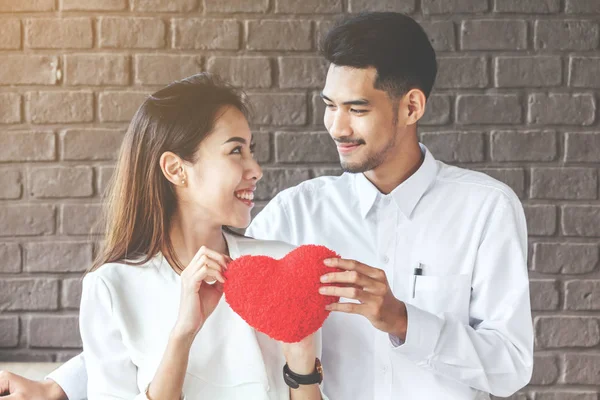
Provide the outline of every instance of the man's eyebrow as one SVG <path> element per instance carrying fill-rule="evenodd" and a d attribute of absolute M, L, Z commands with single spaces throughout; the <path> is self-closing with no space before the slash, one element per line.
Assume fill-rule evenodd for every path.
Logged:
<path fill-rule="evenodd" d="M 370 105 L 370 102 L 366 99 L 363 98 L 359 99 L 342 102 L 344 103 L 341 104 L 346 105 L 356 105 L 363 106 Z M 330 102 L 335 103 L 330 99 L 329 99 L 322 91 L 320 94 L 321 98 Z"/>

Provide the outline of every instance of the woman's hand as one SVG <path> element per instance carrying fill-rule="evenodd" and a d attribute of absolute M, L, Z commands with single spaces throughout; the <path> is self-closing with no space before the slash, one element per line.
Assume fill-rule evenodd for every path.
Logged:
<path fill-rule="evenodd" d="M 315 369 L 315 360 L 317 356 L 316 351 L 316 342 L 315 337 L 316 333 L 314 333 L 295 343 L 282 343 L 283 353 L 289 368 L 294 373 L 302 375 L 307 375 L 313 373 Z"/>
<path fill-rule="evenodd" d="M 200 330 L 206 320 L 215 309 L 223 294 L 223 285 L 225 281 L 223 273 L 231 259 L 227 256 L 209 249 L 203 246 L 199 250 L 190 263 L 181 274 L 181 294 L 178 318 L 172 333 L 179 338 L 186 338 L 192 340 Z M 217 280 L 214 284 L 206 283 Z"/>
<path fill-rule="evenodd" d="M 47 379 L 43 381 L 33 381 L 7 371 L 0 371 L 0 397 L 6 397 L 11 399 L 34 400 L 67 400 L 67 396 L 59 385 L 51 379 Z"/>

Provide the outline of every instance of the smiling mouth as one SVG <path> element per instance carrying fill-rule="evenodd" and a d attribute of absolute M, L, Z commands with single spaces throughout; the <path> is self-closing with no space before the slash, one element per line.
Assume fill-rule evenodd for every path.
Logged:
<path fill-rule="evenodd" d="M 337 143 L 337 148 L 339 153 L 342 154 L 348 154 L 352 152 L 362 145 L 361 143 L 347 143 L 341 144 L 343 143 Z"/>
<path fill-rule="evenodd" d="M 254 204 L 253 199 L 254 201 L 254 192 L 250 190 L 242 190 L 234 192 L 235 197 L 239 200 L 245 204 L 249 206 L 253 206 Z"/>

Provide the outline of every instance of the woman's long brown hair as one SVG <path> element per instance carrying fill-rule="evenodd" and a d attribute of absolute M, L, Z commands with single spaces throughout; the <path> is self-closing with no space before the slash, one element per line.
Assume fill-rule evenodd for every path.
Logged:
<path fill-rule="evenodd" d="M 189 162 L 195 162 L 196 152 L 200 143 L 211 131 L 223 107 L 229 105 L 234 106 L 247 115 L 247 107 L 239 94 L 217 78 L 204 72 L 173 83 L 149 96 L 137 110 L 124 137 L 114 174 L 109 185 L 104 214 L 105 234 L 104 243 L 88 272 L 94 271 L 105 263 L 118 262 L 134 265 L 141 265 L 147 262 L 160 251 L 175 264 L 174 268 L 180 271 L 184 268 L 176 256 L 169 234 L 170 220 L 178 204 L 172 184 L 164 177 L 159 164 L 160 156 L 168 150 Z"/>

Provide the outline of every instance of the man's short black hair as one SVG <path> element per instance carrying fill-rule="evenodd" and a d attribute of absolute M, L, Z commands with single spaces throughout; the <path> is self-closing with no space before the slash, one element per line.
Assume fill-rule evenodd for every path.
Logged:
<path fill-rule="evenodd" d="M 387 91 L 392 98 L 402 96 L 412 89 L 416 88 L 421 90 L 428 97 L 432 89 L 437 71 L 437 65 L 435 53 L 423 28 L 413 19 L 403 14 L 391 12 L 370 12 L 360 14 L 345 20 L 336 25 L 326 36 L 321 45 L 321 53 L 330 62 L 338 66 L 361 68 L 374 67 L 377 71 L 377 77 L 374 84 L 375 88 Z"/>

